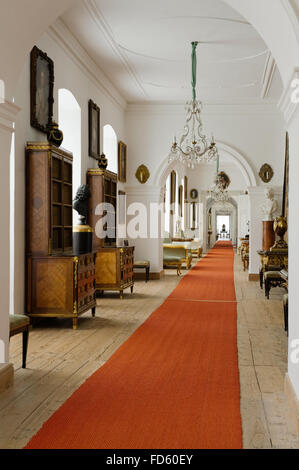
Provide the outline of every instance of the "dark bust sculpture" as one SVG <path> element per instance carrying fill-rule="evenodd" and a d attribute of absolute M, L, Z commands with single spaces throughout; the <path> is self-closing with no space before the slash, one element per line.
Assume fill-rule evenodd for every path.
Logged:
<path fill-rule="evenodd" d="M 73 208 L 78 212 L 79 216 L 80 222 L 82 225 L 87 224 L 88 215 L 89 199 L 91 195 L 90 189 L 88 185 L 84 184 L 79 187 L 76 193 L 75 200 L 74 198 L 73 204 Z"/>

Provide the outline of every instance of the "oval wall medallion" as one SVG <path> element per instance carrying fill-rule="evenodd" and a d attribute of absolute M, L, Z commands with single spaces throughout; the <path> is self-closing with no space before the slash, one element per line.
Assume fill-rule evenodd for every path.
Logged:
<path fill-rule="evenodd" d="M 148 169 L 145 165 L 140 165 L 137 170 L 135 175 L 137 179 L 141 184 L 145 184 L 148 180 L 150 177 L 150 173 Z"/>
<path fill-rule="evenodd" d="M 274 175 L 274 172 L 272 168 L 269 164 L 264 164 L 261 168 L 259 174 L 259 175 L 261 179 L 264 183 L 269 183 L 272 179 Z"/>

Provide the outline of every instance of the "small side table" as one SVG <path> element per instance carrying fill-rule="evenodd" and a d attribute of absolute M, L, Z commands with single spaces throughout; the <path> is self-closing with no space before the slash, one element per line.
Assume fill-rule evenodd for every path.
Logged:
<path fill-rule="evenodd" d="M 146 282 L 150 281 L 149 280 L 150 266 L 150 261 L 146 260 L 142 260 L 140 261 L 134 261 L 134 269 L 145 269 L 146 273 Z"/>

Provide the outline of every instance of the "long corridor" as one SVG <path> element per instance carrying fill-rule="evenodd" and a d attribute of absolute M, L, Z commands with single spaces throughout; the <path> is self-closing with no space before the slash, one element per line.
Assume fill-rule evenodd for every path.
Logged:
<path fill-rule="evenodd" d="M 0 448 L 22 448 L 51 416 L 91 374 L 109 359 L 118 348 L 172 292 L 179 282 L 174 270 L 167 270 L 162 281 L 137 282 L 134 295 L 127 294 L 122 302 L 116 295 L 108 295 L 99 301 L 96 318 L 92 320 L 88 314 L 82 318 L 77 332 L 72 332 L 68 320 L 59 320 L 59 331 L 55 320 L 47 320 L 39 324 L 31 333 L 28 357 L 28 370 L 20 369 L 21 344 L 17 337 L 11 339 L 11 356 L 16 368 L 14 387 L 1 395 L 0 406 Z M 287 369 L 287 338 L 284 332 L 280 289 L 274 289 L 269 301 L 265 300 L 264 294 L 256 282 L 248 283 L 247 274 L 243 272 L 239 257 L 235 256 L 234 266 L 236 295 L 238 303 L 238 352 L 241 392 L 241 410 L 244 448 L 299 448 L 298 442 L 286 425 L 286 403 L 283 391 L 284 376 Z M 205 260 L 200 260 L 198 269 L 203 268 Z"/>

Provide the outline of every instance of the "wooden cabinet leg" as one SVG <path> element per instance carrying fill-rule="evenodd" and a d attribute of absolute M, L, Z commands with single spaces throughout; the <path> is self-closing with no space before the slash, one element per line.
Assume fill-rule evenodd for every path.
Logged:
<path fill-rule="evenodd" d="M 135 286 L 131 286 L 131 293 L 133 293 L 134 287 Z"/>
<path fill-rule="evenodd" d="M 92 317 L 95 317 L 96 313 L 96 307 L 93 307 L 92 310 Z"/>
<path fill-rule="evenodd" d="M 121 289 L 120 294 L 120 299 L 123 299 L 123 292 Z"/>
<path fill-rule="evenodd" d="M 73 330 L 77 330 L 78 322 L 78 317 L 73 317 Z"/>
<path fill-rule="evenodd" d="M 147 268 L 146 269 L 146 282 L 150 281 L 149 280 L 150 267 L 149 269 L 149 267 Z"/>

